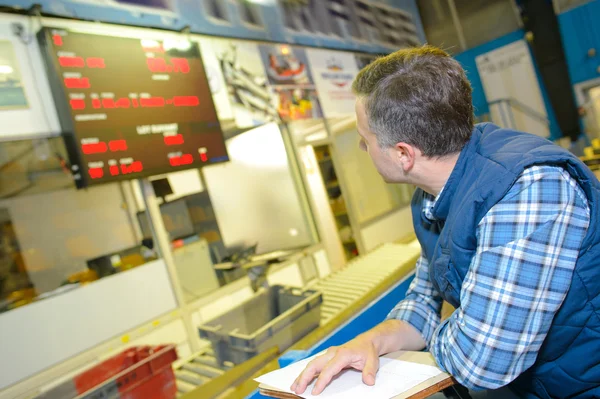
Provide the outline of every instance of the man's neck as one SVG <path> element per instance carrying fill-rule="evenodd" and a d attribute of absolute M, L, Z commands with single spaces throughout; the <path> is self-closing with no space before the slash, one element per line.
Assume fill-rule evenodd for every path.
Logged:
<path fill-rule="evenodd" d="M 437 196 L 442 190 L 450 176 L 458 160 L 460 153 L 456 153 L 442 158 L 424 158 L 421 160 L 417 178 L 415 184 L 420 188 L 426 192 L 437 197 Z"/>

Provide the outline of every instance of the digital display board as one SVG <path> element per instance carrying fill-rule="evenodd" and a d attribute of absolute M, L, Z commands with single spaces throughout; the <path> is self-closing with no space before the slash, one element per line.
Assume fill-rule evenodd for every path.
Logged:
<path fill-rule="evenodd" d="M 54 28 L 44 28 L 37 35 L 44 53 L 51 85 L 60 119 L 76 185 L 80 188 L 97 184 L 143 177 L 193 168 L 228 160 L 227 152 L 197 44 L 184 40 L 164 40 L 138 39 L 99 35 Z"/>

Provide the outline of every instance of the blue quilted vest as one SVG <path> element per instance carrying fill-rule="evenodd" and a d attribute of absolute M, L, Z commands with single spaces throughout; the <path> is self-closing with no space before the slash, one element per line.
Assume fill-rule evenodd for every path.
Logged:
<path fill-rule="evenodd" d="M 481 124 L 474 128 L 471 139 L 464 148 L 433 210 L 435 222 L 429 221 L 422 213 L 423 190 L 417 189 L 412 202 L 413 225 L 424 254 L 430 265 L 430 279 L 445 300 L 455 307 L 459 307 L 461 286 L 477 247 L 476 227 L 487 212 L 503 198 L 525 168 L 538 164 L 561 166 L 575 178 L 587 196 L 591 212 L 590 227 L 583 242 L 569 292 L 556 315 L 546 339 L 533 366 L 516 379 L 510 386 L 524 398 L 600 398 L 600 245 L 600 229 L 596 229 L 599 218 L 600 184 L 591 171 L 572 154 L 544 139 L 532 135 L 499 128 L 492 124 Z"/>

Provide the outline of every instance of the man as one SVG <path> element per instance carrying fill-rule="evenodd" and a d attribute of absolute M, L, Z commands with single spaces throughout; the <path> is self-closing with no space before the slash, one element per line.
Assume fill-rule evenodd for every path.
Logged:
<path fill-rule="evenodd" d="M 474 391 L 487 390 L 488 397 L 567 398 L 600 398 L 600 247 L 600 233 L 594 228 L 598 218 L 600 185 L 592 173 L 575 156 L 542 138 L 485 124 L 473 126 L 471 87 L 460 64 L 439 48 L 425 47 L 402 50 L 375 61 L 360 72 L 352 86 L 357 96 L 356 110 L 361 149 L 367 151 L 385 182 L 417 185 L 411 206 L 414 228 L 423 251 L 406 298 L 395 307 L 384 322 L 342 346 L 331 349 L 311 362 L 291 387 L 298 394 L 318 375 L 313 394 L 319 394 L 337 373 L 346 368 L 361 370 L 364 384 L 374 385 L 380 356 L 396 350 L 430 350 L 440 368 L 453 375 L 460 383 Z M 450 317 L 441 323 L 440 310 L 444 299 L 457 309 Z"/>

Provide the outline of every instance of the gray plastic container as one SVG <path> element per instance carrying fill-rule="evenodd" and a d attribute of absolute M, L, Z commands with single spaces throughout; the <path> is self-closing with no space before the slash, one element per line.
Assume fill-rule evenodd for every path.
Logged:
<path fill-rule="evenodd" d="M 216 358 L 221 365 L 226 361 L 240 364 L 272 346 L 278 346 L 279 350 L 283 351 L 311 331 L 319 326 L 322 294 L 314 290 L 304 290 L 276 285 L 266 289 L 262 288 L 250 299 L 222 315 L 199 327 L 200 337 L 211 341 Z"/>

